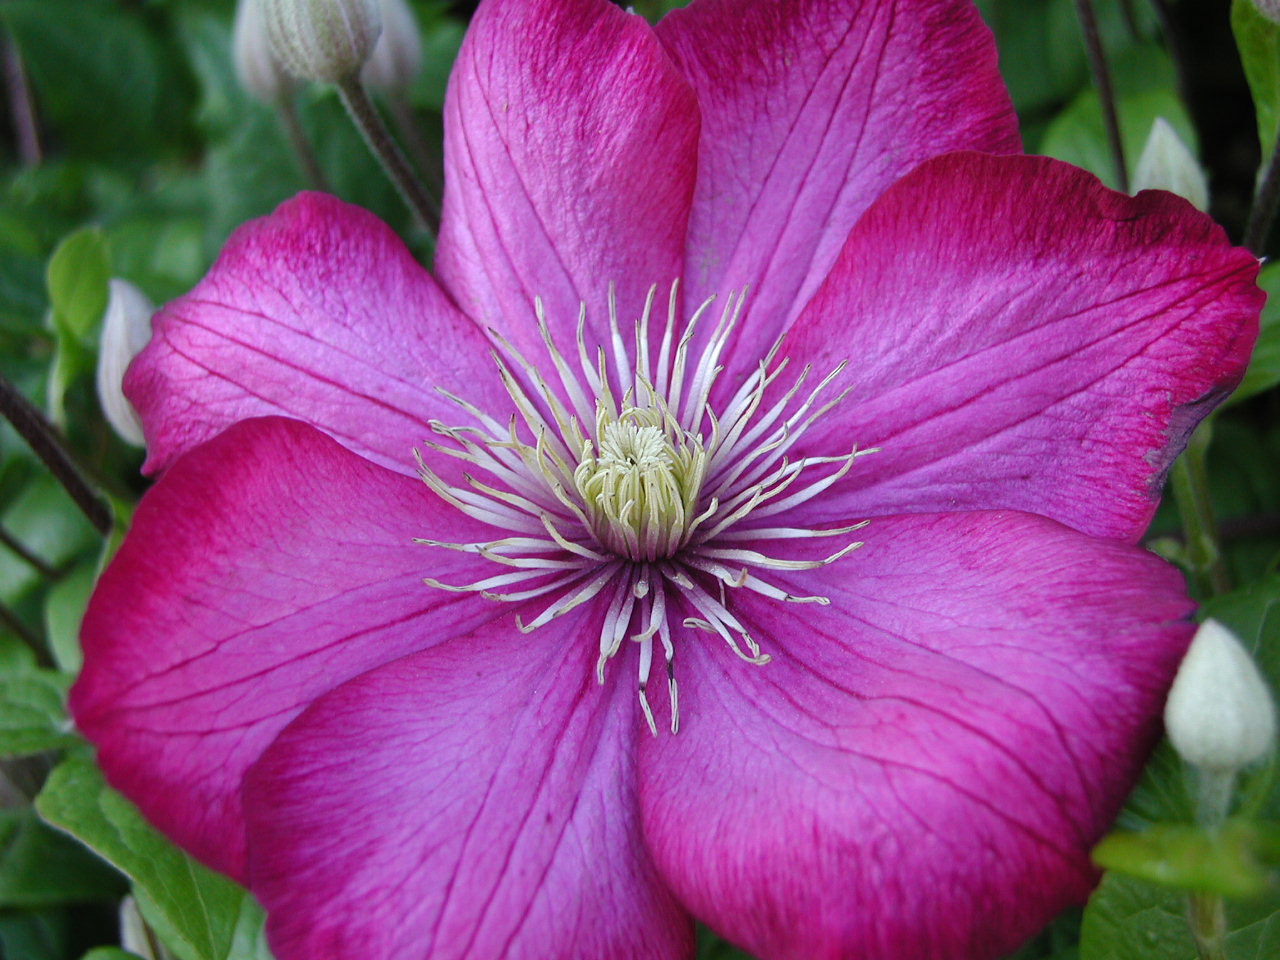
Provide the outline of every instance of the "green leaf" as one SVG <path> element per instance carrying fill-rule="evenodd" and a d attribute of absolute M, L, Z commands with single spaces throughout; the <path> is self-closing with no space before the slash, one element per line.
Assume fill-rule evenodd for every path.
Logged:
<path fill-rule="evenodd" d="M 69 235 L 58 245 L 49 262 L 47 274 L 48 289 L 56 327 L 69 333 L 81 343 L 90 344 L 90 335 L 106 310 L 110 272 L 110 261 L 102 231 L 96 228 L 86 228 Z"/>
<path fill-rule="evenodd" d="M 59 669 L 73 676 L 79 672 L 82 661 L 79 639 L 79 631 L 88 600 L 95 583 L 98 563 L 94 560 L 82 564 L 49 589 L 45 599 L 45 631 L 50 650 Z"/>
<path fill-rule="evenodd" d="M 43 824 L 30 808 L 0 809 L 0 908 L 27 908 L 82 901 L 118 898 L 125 892 L 125 883 L 120 875 L 91 854 L 80 844 Z"/>
<path fill-rule="evenodd" d="M 1249 366 L 1241 383 L 1231 397 L 1228 404 L 1234 404 L 1270 389 L 1280 383 L 1280 262 L 1268 262 L 1260 269 L 1257 285 L 1267 293 L 1267 299 L 1261 315 L 1259 334 Z"/>
<path fill-rule="evenodd" d="M 130 802 L 106 785 L 99 768 L 85 759 L 71 758 L 54 770 L 36 802 L 36 809 L 46 821 L 76 837 L 131 878 L 141 915 L 180 960 L 264 960 L 269 957 L 260 933 L 264 913 L 249 894 L 233 882 L 201 866 L 155 831 Z"/>
<path fill-rule="evenodd" d="M 56 568 L 99 539 L 97 533 L 76 507 L 66 492 L 49 475 L 37 475 L 27 483 L 20 493 L 0 512 L 0 522 L 9 533 L 50 566 Z M 39 574 L 24 562 L 3 549 L 0 553 L 0 600 L 12 606 L 33 588 L 43 582 Z"/>
<path fill-rule="evenodd" d="M 1201 891 L 1235 897 L 1255 896 L 1265 890 L 1269 877 L 1261 861 L 1274 845 L 1274 837 L 1267 836 L 1265 829 L 1246 822 L 1232 821 L 1215 833 L 1179 824 L 1161 824 L 1141 833 L 1118 831 L 1107 836 L 1093 849 L 1094 863 L 1105 869 L 1119 872 L 1164 886 L 1186 891 Z"/>
<path fill-rule="evenodd" d="M 1233 0 L 1231 11 L 1231 25 L 1254 102 L 1259 138 L 1262 149 L 1262 165 L 1266 165 L 1274 148 L 1280 124 L 1280 27 L 1259 13 L 1251 0 Z"/>
<path fill-rule="evenodd" d="M 1133 878 L 1108 872 L 1088 902 L 1082 925 L 1079 958 L 1085 960 L 1197 960 L 1198 955 L 1186 919 L 1186 895 Z M 1228 902 L 1226 947 L 1230 960 L 1273 960 L 1280 955 L 1280 894 L 1273 890 L 1265 897 L 1257 900 Z"/>
<path fill-rule="evenodd" d="M 82 956 L 81 960 L 140 960 L 138 955 L 117 947 L 97 947 Z"/>
<path fill-rule="evenodd" d="M 79 155 L 135 157 L 156 146 L 169 127 L 157 122 L 163 97 L 160 54 L 140 15 L 120 4 L 91 0 L 5 0 L 0 5 L 0 22 L 13 36 L 24 59 L 42 111 L 64 147 Z"/>
<path fill-rule="evenodd" d="M 71 729 L 65 704 L 70 677 L 50 671 L 33 669 L 0 676 L 0 756 L 7 757 L 27 755 L 74 745 L 81 741 Z"/>

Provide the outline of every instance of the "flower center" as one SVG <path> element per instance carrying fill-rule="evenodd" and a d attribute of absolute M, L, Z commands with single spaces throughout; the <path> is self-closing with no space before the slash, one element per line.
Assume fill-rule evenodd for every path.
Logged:
<path fill-rule="evenodd" d="M 672 557 L 683 544 L 701 492 L 707 461 L 701 438 L 682 429 L 664 408 L 627 406 L 614 419 L 603 406 L 597 409 L 595 434 L 599 445 L 587 439 L 573 476 L 574 486 L 582 498 L 588 523 L 598 542 L 612 552 L 640 562 Z"/>
<path fill-rule="evenodd" d="M 597 346 L 593 363 L 585 341 L 585 305 L 579 315 L 576 370 L 552 338 L 540 300 L 536 304 L 539 328 L 560 388 L 553 390 L 544 373 L 498 336 L 507 358 L 497 357 L 498 372 L 518 414 L 504 425 L 459 397 L 444 393 L 476 422 L 474 427 L 430 426 L 453 444 L 426 443 L 427 450 L 463 460 L 493 479 L 488 483 L 467 472 L 464 487 L 448 485 L 419 454 L 420 475 L 436 494 L 474 519 L 506 530 L 509 535 L 477 544 L 420 539 L 429 546 L 478 553 L 505 570 L 467 585 L 425 580 L 438 589 L 476 592 L 500 602 L 548 598 L 540 613 L 518 628 L 528 633 L 596 598 L 603 598 L 596 677 L 603 684 L 606 666 L 627 641 L 638 645 L 638 698 L 651 730 L 657 727 L 646 693 L 657 645 L 665 657 L 672 733 L 679 723 L 672 617 L 683 611 L 680 625 L 718 635 L 743 661 L 762 666 L 771 659 L 732 611 L 728 593 L 744 588 L 781 602 L 827 604 L 827 597 L 794 595 L 771 581 L 769 572 L 812 569 L 835 562 L 862 544 L 854 541 L 827 555 L 804 560 L 773 556 L 768 545 L 850 535 L 866 522 L 830 528 L 787 525 L 783 517 L 837 483 L 868 450 L 854 449 L 834 456 L 794 456 L 793 449 L 813 423 L 844 397 L 818 402 L 844 364 L 804 394 L 809 369 L 802 370 L 789 389 L 765 403 L 766 393 L 787 367 L 776 343 L 721 410 L 709 408 L 721 356 L 737 324 L 745 296 L 731 296 L 700 357 L 689 357 L 696 329 L 715 298 L 703 302 L 677 338 L 678 286 L 672 284 L 665 327 L 655 352 L 648 333 L 656 288 L 650 293 L 628 350 L 610 293 L 610 343 Z"/>

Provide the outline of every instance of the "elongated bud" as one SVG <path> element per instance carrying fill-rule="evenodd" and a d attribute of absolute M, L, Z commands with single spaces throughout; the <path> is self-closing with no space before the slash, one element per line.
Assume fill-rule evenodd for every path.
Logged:
<path fill-rule="evenodd" d="M 289 72 L 300 79 L 334 83 L 356 76 L 372 52 L 382 29 L 377 0 L 261 0 L 273 51 Z"/>
<path fill-rule="evenodd" d="M 1272 697 L 1254 661 L 1235 636 L 1218 622 L 1209 620 L 1201 625 L 1177 673 L 1166 704 L 1164 716 L 1168 735 L 1184 760 L 1205 770 L 1230 774 L 1263 757 L 1270 748 L 1275 735 L 1276 720 Z"/>
<path fill-rule="evenodd" d="M 362 71 L 362 79 L 370 89 L 382 92 L 399 92 L 407 90 L 417 77 L 422 65 L 422 46 L 417 21 L 406 0 L 378 0 L 382 22 L 382 33 Z"/>
<path fill-rule="evenodd" d="M 1162 117 L 1157 116 L 1138 162 L 1131 187 L 1134 193 L 1144 189 L 1163 189 L 1177 194 L 1188 200 L 1200 210 L 1207 211 L 1209 202 L 1208 186 L 1204 172 L 1172 126 Z"/>
<path fill-rule="evenodd" d="M 268 103 L 274 103 L 287 93 L 292 81 L 273 51 L 268 34 L 261 0 L 239 0 L 235 15 L 232 52 L 234 65 L 239 82 L 250 94 Z"/>
<path fill-rule="evenodd" d="M 128 365 L 151 337 L 151 317 L 155 308 L 144 293 L 131 283 L 120 279 L 110 279 L 108 305 L 103 319 L 97 370 L 97 387 L 100 403 L 106 418 L 115 430 L 126 442 L 138 446 L 144 446 L 143 431 L 137 413 L 123 394 L 122 383 Z"/>

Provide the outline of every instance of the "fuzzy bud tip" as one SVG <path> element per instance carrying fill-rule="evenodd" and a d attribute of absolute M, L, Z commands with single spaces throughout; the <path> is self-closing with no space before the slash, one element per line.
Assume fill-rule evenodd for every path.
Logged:
<path fill-rule="evenodd" d="M 1166 702 L 1164 717 L 1169 738 L 1185 761 L 1203 769 L 1216 772 L 1234 772 L 1262 758 L 1271 747 L 1275 734 L 1276 720 L 1273 702 L 1267 685 L 1249 653 L 1229 630 L 1211 619 L 1201 624 L 1180 666 Z"/>
<path fill-rule="evenodd" d="M 378 0 L 261 0 L 269 38 L 275 55 L 288 71 L 299 79 L 335 83 L 347 80 L 359 72 L 375 47 L 381 31 L 381 19 Z"/>

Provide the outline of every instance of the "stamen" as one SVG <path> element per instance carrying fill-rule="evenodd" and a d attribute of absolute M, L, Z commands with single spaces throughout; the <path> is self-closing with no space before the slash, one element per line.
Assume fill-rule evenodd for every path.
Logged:
<path fill-rule="evenodd" d="M 828 597 L 793 594 L 768 580 L 767 571 L 803 571 L 834 564 L 862 545 L 861 540 L 815 558 L 775 557 L 760 548 L 769 541 L 800 542 L 847 535 L 865 527 L 866 521 L 822 529 L 757 521 L 789 512 L 841 482 L 867 448 L 832 456 L 794 456 L 797 445 L 813 423 L 845 400 L 848 390 L 822 399 L 846 366 L 840 363 L 802 396 L 811 371 L 807 366 L 776 399 L 765 400 L 789 366 L 778 339 L 720 412 L 711 407 L 727 347 L 744 313 L 746 291 L 730 294 L 699 356 L 692 356 L 696 330 L 716 298 L 705 299 L 681 328 L 678 284 L 672 284 L 655 355 L 650 337 L 658 288 L 650 288 L 639 318 L 621 318 L 614 286 L 609 287 L 606 343 L 587 344 L 585 303 L 576 318 L 576 364 L 560 351 L 540 297 L 533 302 L 538 330 L 555 375 L 551 380 L 495 331 L 495 365 L 514 412 L 503 421 L 446 391 L 440 392 L 474 423 L 466 427 L 429 423 L 439 441 L 423 443 L 422 450 L 465 462 L 462 487 L 448 483 L 415 451 L 421 477 L 434 493 L 466 515 L 503 533 L 471 543 L 422 538 L 414 542 L 483 558 L 505 571 L 461 585 L 425 578 L 435 588 L 514 603 L 551 598 L 528 623 L 517 614 L 517 628 L 528 633 L 591 602 L 602 603 L 595 679 L 604 684 L 609 661 L 635 642 L 637 695 L 647 727 L 656 736 L 657 722 L 647 696 L 657 642 L 661 646 L 667 674 L 671 733 L 680 727 L 671 617 L 683 606 L 682 626 L 715 633 L 745 662 L 762 667 L 771 659 L 730 608 L 733 592 L 744 589 L 779 602 L 829 604 Z"/>

